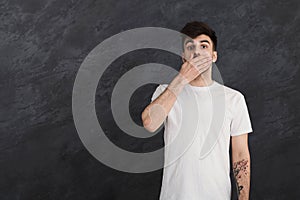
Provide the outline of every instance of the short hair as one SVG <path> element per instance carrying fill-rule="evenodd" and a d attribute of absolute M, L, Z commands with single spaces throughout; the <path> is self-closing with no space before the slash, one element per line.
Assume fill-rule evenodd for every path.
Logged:
<path fill-rule="evenodd" d="M 191 21 L 193 22 L 188 22 L 181 30 L 180 32 L 182 33 L 182 39 L 183 51 L 184 49 L 184 43 L 187 37 L 187 36 L 193 39 L 194 39 L 200 35 L 203 34 L 209 36 L 213 43 L 213 50 L 216 51 L 217 47 L 217 37 L 215 31 L 206 24 L 206 23 L 198 21 Z"/>

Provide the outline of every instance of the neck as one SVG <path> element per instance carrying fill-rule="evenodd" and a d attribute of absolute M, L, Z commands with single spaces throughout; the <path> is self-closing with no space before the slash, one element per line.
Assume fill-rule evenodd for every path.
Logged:
<path fill-rule="evenodd" d="M 201 87 L 205 86 L 209 86 L 209 85 L 213 84 L 212 75 L 212 67 L 210 67 L 210 68 L 201 74 L 189 83 L 190 85 L 195 86 Z"/>

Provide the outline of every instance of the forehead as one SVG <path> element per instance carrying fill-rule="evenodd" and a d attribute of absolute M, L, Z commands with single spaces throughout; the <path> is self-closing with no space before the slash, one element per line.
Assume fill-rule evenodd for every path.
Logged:
<path fill-rule="evenodd" d="M 197 38 L 192 39 L 195 43 L 199 43 L 200 41 L 204 41 L 205 40 L 209 42 L 211 45 L 212 43 L 212 42 L 209 36 L 205 35 L 206 34 L 202 34 L 196 37 Z M 189 42 L 188 41 L 192 40 L 190 39 L 192 38 L 186 38 L 185 40 L 185 44 Z"/>

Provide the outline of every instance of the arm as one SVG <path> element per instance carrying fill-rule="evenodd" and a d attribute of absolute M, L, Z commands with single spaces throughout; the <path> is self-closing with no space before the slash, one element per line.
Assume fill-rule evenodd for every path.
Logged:
<path fill-rule="evenodd" d="M 186 84 L 193 80 L 209 68 L 213 59 L 203 56 L 199 56 L 194 58 L 183 63 L 180 70 L 179 74 L 175 77 L 162 94 L 147 106 L 142 113 L 142 119 L 143 125 L 149 132 L 154 132 L 161 126 L 163 122 L 166 118 L 174 104 L 179 94 L 182 90 Z"/>
<path fill-rule="evenodd" d="M 250 155 L 248 147 L 248 134 L 244 134 L 236 136 L 232 136 L 232 155 L 233 169 L 233 173 L 235 178 L 237 189 L 238 199 L 241 200 L 249 200 L 250 182 Z"/>
<path fill-rule="evenodd" d="M 158 97 L 146 107 L 142 113 L 142 117 L 143 125 L 148 131 L 153 132 L 157 130 L 161 125 L 167 116 L 174 104 L 177 98 L 177 96 L 182 90 L 184 86 L 185 85 L 184 80 L 181 76 L 177 75 L 174 79 L 159 97 Z"/>

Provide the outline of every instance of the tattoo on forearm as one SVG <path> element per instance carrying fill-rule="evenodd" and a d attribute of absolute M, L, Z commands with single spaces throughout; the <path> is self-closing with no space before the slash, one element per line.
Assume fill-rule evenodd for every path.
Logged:
<path fill-rule="evenodd" d="M 247 169 L 248 167 L 248 160 L 243 159 L 237 162 L 234 162 L 233 166 L 233 170 L 234 176 L 236 180 L 236 186 L 238 191 L 238 195 L 240 194 L 244 187 L 241 180 L 245 175 L 248 175 Z"/>

